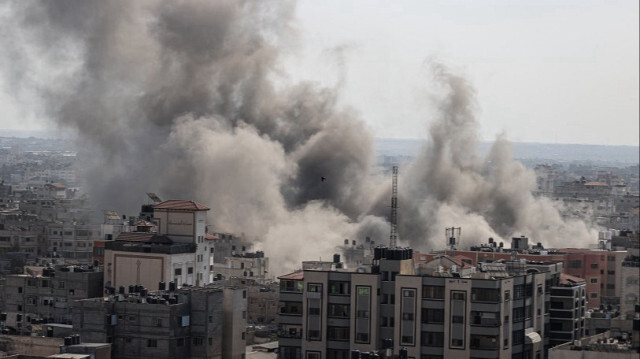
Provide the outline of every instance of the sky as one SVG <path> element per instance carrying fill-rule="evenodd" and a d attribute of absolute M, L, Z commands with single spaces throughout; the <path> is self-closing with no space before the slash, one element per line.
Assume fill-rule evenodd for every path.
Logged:
<path fill-rule="evenodd" d="M 424 138 L 435 106 L 429 101 L 432 88 L 425 64 L 434 58 L 466 77 L 475 89 L 483 139 L 490 141 L 503 132 L 511 141 L 553 143 L 581 143 L 611 145 L 639 145 L 638 1 L 375 1 L 322 1 L 304 0 L 298 3 L 298 26 L 301 31 L 298 51 L 291 56 L 289 69 L 292 76 L 341 86 L 343 104 L 357 109 L 378 138 Z"/>
<path fill-rule="evenodd" d="M 481 137 L 489 142 L 500 134 L 515 142 L 572 143 L 615 145 L 639 145 L 639 25 L 637 0 L 613 1 L 566 0 L 558 1 L 381 1 L 300 0 L 297 5 L 296 38 L 284 52 L 282 73 L 292 82 L 308 80 L 339 88 L 341 105 L 357 111 L 377 138 L 426 138 L 429 125 L 436 111 L 431 100 L 434 88 L 426 65 L 434 59 L 464 76 L 477 92 L 477 117 L 481 125 Z M 49 127 L 49 122 L 31 111 L 35 104 L 23 99 L 19 104 L 10 92 L 6 74 L 0 73 L 0 129 L 42 130 Z"/>

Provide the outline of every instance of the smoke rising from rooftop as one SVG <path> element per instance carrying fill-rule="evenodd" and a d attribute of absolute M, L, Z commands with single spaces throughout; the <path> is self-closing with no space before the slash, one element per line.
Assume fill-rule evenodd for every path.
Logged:
<path fill-rule="evenodd" d="M 70 1 L 18 1 L 11 3 L 2 18 L 3 45 L 15 60 L 0 59 L 19 96 L 36 95 L 44 112 L 62 127 L 76 129 L 83 159 L 85 185 L 99 209 L 114 208 L 137 211 L 146 191 L 158 192 L 164 198 L 194 199 L 211 207 L 209 222 L 218 230 L 245 234 L 274 259 L 275 272 L 299 267 L 299 260 L 328 258 L 344 237 L 371 236 L 378 243 L 387 243 L 389 227 L 383 224 L 388 215 L 390 180 L 373 174 L 373 138 L 364 123 L 351 111 L 337 105 L 337 89 L 322 88 L 313 83 L 288 84 L 279 63 L 280 49 L 296 43 L 293 19 L 296 3 L 275 1 L 246 2 L 228 1 L 143 2 L 121 1 L 82 2 Z M 443 65 L 431 65 L 440 96 L 436 103 L 441 115 L 431 123 L 429 144 L 415 162 L 400 170 L 400 239 L 420 250 L 439 248 L 445 226 L 462 226 L 465 237 L 484 242 L 488 236 L 502 238 L 521 233 L 547 243 L 553 239 L 584 238 L 591 233 L 582 222 L 564 222 L 551 202 L 531 197 L 534 175 L 510 157 L 507 142 L 500 138 L 486 157 L 476 156 L 477 130 L 473 88 L 461 77 L 451 74 Z"/>

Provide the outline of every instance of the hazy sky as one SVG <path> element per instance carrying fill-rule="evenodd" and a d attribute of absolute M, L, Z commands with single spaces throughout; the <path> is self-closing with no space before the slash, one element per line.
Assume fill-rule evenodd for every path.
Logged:
<path fill-rule="evenodd" d="M 297 6 L 298 20 L 295 25 L 299 32 L 295 46 L 285 50 L 284 71 L 292 81 L 309 79 L 331 86 L 340 86 L 342 104 L 358 111 L 377 137 L 408 138 L 424 138 L 434 113 L 429 93 L 433 91 L 425 63 L 430 58 L 434 58 L 466 77 L 476 90 L 483 139 L 490 140 L 503 131 L 512 141 L 639 145 L 639 25 L 637 0 L 611 1 L 566 0 L 558 1 L 424 1 L 387 1 L 301 0 Z M 42 129 L 47 120 L 36 118 L 29 110 L 31 103 L 18 103 L 7 93 L 8 87 L 3 85 L 0 94 L 0 129 Z M 7 81 L 0 71 L 0 81 Z"/>
<path fill-rule="evenodd" d="M 304 0 L 298 4 L 299 27 L 302 31 L 300 42 L 304 56 L 291 62 L 292 73 L 301 78 L 310 78 L 334 84 L 343 77 L 343 102 L 359 111 L 378 137 L 424 138 L 433 107 L 429 100 L 430 80 L 424 64 L 427 58 L 435 58 L 467 77 L 476 89 L 483 138 L 490 141 L 503 131 L 513 141 L 638 145 L 639 117 L 638 1 L 556 1 L 423 1 L 324 1 Z"/>

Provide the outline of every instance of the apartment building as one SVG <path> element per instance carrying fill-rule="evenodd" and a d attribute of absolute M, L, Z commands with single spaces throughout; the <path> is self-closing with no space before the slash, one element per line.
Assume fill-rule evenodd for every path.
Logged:
<path fill-rule="evenodd" d="M 71 324 L 72 316 L 72 308 L 74 300 L 98 297 L 102 297 L 103 291 L 102 272 L 90 267 L 72 266 L 56 266 L 55 268 L 47 267 L 27 267 L 27 274 L 11 275 L 6 276 L 4 287 L 2 292 L 4 306 L 2 310 L 5 321 L 5 326 L 19 332 L 31 324 L 46 323 L 54 323 Z"/>
<path fill-rule="evenodd" d="M 213 276 L 212 262 L 213 248 L 206 238 L 206 212 L 210 209 L 196 201 L 176 200 L 169 200 L 153 205 L 153 221 L 157 227 L 157 232 L 150 231 L 148 226 L 136 227 L 136 232 L 123 232 L 118 234 L 115 240 L 104 242 L 105 283 L 113 287 L 136 285 L 143 285 L 149 288 L 155 288 L 158 282 L 175 282 L 179 288 L 184 285 L 201 286 L 211 283 Z"/>
<path fill-rule="evenodd" d="M 467 265 L 448 256 L 442 256 L 429 262 L 415 265 L 411 249 L 376 247 L 372 264 L 349 271 L 342 269 L 339 260 L 313 268 L 309 268 L 280 277 L 280 358 L 318 358 L 339 359 L 351 357 L 351 352 L 376 353 L 387 350 L 396 355 L 402 350 L 410 358 L 544 358 L 550 344 L 549 337 L 551 288 L 559 284 L 562 263 L 539 263 L 530 265 L 520 262 L 482 264 L 478 267 Z"/>
<path fill-rule="evenodd" d="M 544 248 L 541 243 L 530 244 L 527 237 L 517 237 L 512 239 L 511 248 L 505 248 L 502 242 L 498 243 L 489 238 L 489 242 L 476 246 L 471 246 L 469 250 L 455 250 L 455 257 L 464 262 L 474 266 L 481 262 L 506 261 L 511 260 L 513 256 L 518 260 L 550 262 L 548 261 L 560 261 L 564 263 L 563 272 L 569 275 L 585 279 L 587 295 L 587 305 L 589 309 L 599 308 L 601 304 L 606 305 L 610 304 L 615 305 L 619 304 L 622 294 L 622 283 L 621 278 L 618 274 L 622 269 L 622 262 L 627 256 L 627 251 L 607 249 L 607 244 L 598 249 L 557 248 Z M 453 254 L 449 251 L 442 251 L 427 254 L 423 253 L 414 253 L 414 261 L 419 262 L 427 262 L 444 253 Z"/>
<path fill-rule="evenodd" d="M 572 342 L 580 339 L 586 335 L 585 327 L 586 305 L 586 282 L 584 279 L 564 274 L 561 274 L 559 283 L 555 286 L 551 287 L 550 306 L 550 325 L 549 329 L 550 337 L 550 348 L 567 342 Z"/>
<path fill-rule="evenodd" d="M 239 288 L 224 288 L 215 286 L 175 288 L 172 282 L 168 290 L 154 291 L 150 292 L 140 286 L 133 286 L 127 294 L 124 287 L 119 287 L 117 294 L 113 289 L 107 298 L 88 299 L 77 301 L 73 311 L 73 322 L 74 330 L 80 333 L 83 342 L 112 343 L 113 357 L 122 358 L 226 358 L 239 359 L 243 357 L 245 352 L 245 330 L 246 290 Z"/>

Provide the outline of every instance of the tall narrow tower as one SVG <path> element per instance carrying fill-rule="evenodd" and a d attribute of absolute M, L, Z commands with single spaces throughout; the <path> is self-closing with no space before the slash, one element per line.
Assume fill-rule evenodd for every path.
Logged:
<path fill-rule="evenodd" d="M 390 233 L 390 239 L 389 248 L 396 248 L 398 235 L 397 234 L 397 184 L 398 170 L 398 166 L 393 166 L 392 171 L 392 190 L 391 207 L 390 222 L 391 226 Z"/>

